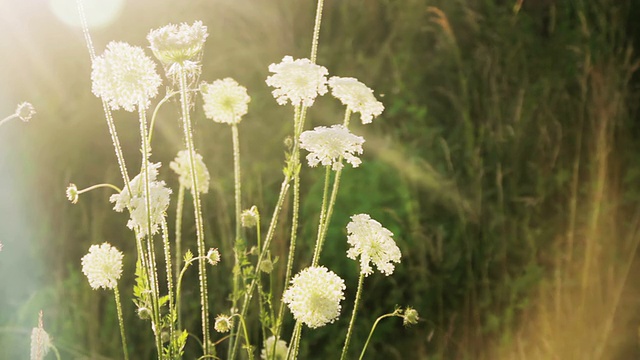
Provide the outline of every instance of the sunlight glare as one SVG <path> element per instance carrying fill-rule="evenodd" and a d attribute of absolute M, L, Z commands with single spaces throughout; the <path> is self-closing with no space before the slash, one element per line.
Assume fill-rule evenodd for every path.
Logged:
<path fill-rule="evenodd" d="M 124 4 L 124 0 L 84 0 L 83 4 L 89 28 L 99 28 L 108 25 L 114 21 L 120 14 Z M 82 26 L 79 18 L 76 0 L 50 0 L 49 4 L 52 11 L 59 20 L 70 26 L 78 27 Z"/>

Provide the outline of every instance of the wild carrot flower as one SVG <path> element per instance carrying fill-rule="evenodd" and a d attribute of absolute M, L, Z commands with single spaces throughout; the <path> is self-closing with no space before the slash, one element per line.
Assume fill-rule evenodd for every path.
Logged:
<path fill-rule="evenodd" d="M 69 201 L 74 204 L 76 204 L 78 200 L 79 196 L 77 186 L 72 183 L 67 187 L 66 192 L 66 196 Z"/>
<path fill-rule="evenodd" d="M 220 262 L 221 258 L 220 254 L 217 248 L 212 248 L 207 252 L 206 257 L 208 262 L 213 266 L 217 265 Z"/>
<path fill-rule="evenodd" d="M 247 89 L 239 84 L 232 78 L 227 78 L 215 81 L 211 84 L 203 83 L 201 86 L 201 91 L 204 103 L 203 107 L 206 117 L 219 123 L 236 124 L 240 122 L 242 118 L 248 111 L 248 105 L 250 98 L 247 93 Z"/>
<path fill-rule="evenodd" d="M 110 196 L 110 202 L 115 203 L 114 210 L 121 213 L 126 207 L 130 212 L 130 219 L 126 225 L 131 229 L 137 229 L 138 237 L 143 237 L 147 235 L 147 228 L 148 220 L 147 216 L 145 190 L 143 173 L 140 173 L 130 181 L 130 186 L 132 194 L 130 194 L 128 188 L 125 187 L 121 193 Z M 156 181 L 158 174 L 158 169 L 161 163 L 148 163 L 148 170 L 150 197 L 151 236 L 158 231 L 158 225 L 161 223 L 169 204 L 170 200 L 171 189 L 167 188 L 164 181 Z"/>
<path fill-rule="evenodd" d="M 187 150 L 180 150 L 175 159 L 170 163 L 170 167 L 179 177 L 179 181 L 181 185 L 188 189 L 192 188 L 191 166 L 190 168 L 189 154 Z M 196 152 L 194 157 L 195 163 L 195 171 L 198 182 L 198 189 L 199 193 L 207 193 L 209 189 L 210 175 L 201 155 Z"/>
<path fill-rule="evenodd" d="M 254 204 L 250 209 L 243 210 L 241 214 L 241 222 L 243 227 L 251 228 L 256 226 L 259 220 L 259 213 L 257 208 Z"/>
<path fill-rule="evenodd" d="M 360 256 L 361 273 L 366 276 L 370 275 L 372 271 L 370 263 L 373 262 L 379 270 L 387 276 L 393 273 L 394 269 L 392 262 L 399 263 L 402 254 L 392 238 L 393 233 L 384 227 L 378 222 L 370 218 L 369 214 L 358 214 L 351 217 L 351 221 L 347 226 L 348 238 L 348 242 L 352 247 L 347 252 L 348 257 L 355 260 L 357 256 Z"/>
<path fill-rule="evenodd" d="M 27 102 L 22 102 L 17 106 L 15 114 L 19 117 L 22 121 L 27 122 L 36 114 L 35 107 L 34 109 L 33 105 Z"/>
<path fill-rule="evenodd" d="M 308 165 L 314 167 L 319 163 L 326 166 L 332 165 L 333 170 L 339 170 L 343 165 L 340 160 L 341 156 L 354 167 L 358 167 L 361 161 L 355 154 L 362 154 L 363 151 L 362 146 L 365 140 L 361 137 L 353 134 L 345 127 L 341 125 L 335 125 L 329 128 L 323 126 L 317 127 L 313 130 L 303 132 L 300 137 L 300 147 L 311 152 L 307 155 Z"/>
<path fill-rule="evenodd" d="M 230 331 L 233 327 L 233 323 L 230 316 L 219 314 L 216 318 L 215 320 L 214 329 L 218 332 L 222 333 Z"/>
<path fill-rule="evenodd" d="M 203 49 L 206 38 L 208 37 L 207 28 L 201 21 L 195 21 L 192 26 L 185 23 L 178 25 L 170 24 L 154 30 L 151 30 L 147 36 L 152 51 L 156 57 L 166 66 L 170 66 L 174 64 L 182 64 L 187 61 L 198 62 Z"/>
<path fill-rule="evenodd" d="M 152 59 L 145 55 L 142 48 L 122 42 L 110 42 L 102 56 L 96 57 L 92 65 L 92 92 L 103 99 L 115 110 L 121 108 L 132 113 L 137 105 L 145 108 L 149 106 L 149 100 L 157 95 L 161 80 L 155 69 L 155 65 Z"/>
<path fill-rule="evenodd" d="M 353 112 L 359 112 L 361 116 L 361 120 L 363 124 L 371 123 L 373 118 L 379 115 L 383 112 L 384 108 L 383 104 L 376 100 L 372 90 L 355 78 L 334 76 L 329 79 L 328 84 L 332 91 L 332 95 L 338 99 Z"/>
<path fill-rule="evenodd" d="M 264 346 L 261 352 L 261 359 L 266 360 L 286 360 L 286 356 L 288 351 L 287 343 L 284 341 L 279 339 L 276 341 L 276 337 L 272 336 L 267 338 L 263 346 Z M 275 342 L 275 348 L 273 347 Z"/>
<path fill-rule="evenodd" d="M 89 249 L 89 253 L 82 258 L 82 272 L 87 276 L 90 286 L 94 289 L 102 288 L 107 289 L 111 289 L 115 288 L 122 272 L 122 267 L 123 253 L 106 242 L 100 245 L 92 245 Z"/>
<path fill-rule="evenodd" d="M 313 105 L 315 98 L 319 95 L 324 95 L 327 91 L 327 80 L 328 70 L 324 67 L 315 64 L 308 59 L 298 59 L 294 60 L 291 56 L 285 56 L 281 62 L 277 64 L 271 64 L 268 71 L 275 73 L 266 79 L 266 84 L 276 89 L 271 92 L 280 105 L 284 105 L 289 101 L 294 105 L 303 105 L 308 107 Z"/>
<path fill-rule="evenodd" d="M 344 299 L 344 291 L 345 289 L 344 280 L 334 273 L 321 265 L 320 267 L 310 267 L 303 270 L 292 279 L 289 288 L 283 293 L 283 301 L 287 304 L 295 319 L 305 324 L 311 328 L 315 328 L 323 326 L 336 320 L 340 313 L 341 308 L 340 301 Z"/>
<path fill-rule="evenodd" d="M 30 360 L 43 360 L 48 353 L 52 345 L 48 333 L 44 330 L 43 325 L 43 314 L 40 310 L 39 317 L 39 322 L 38 327 L 34 327 L 31 334 L 30 355 Z"/>

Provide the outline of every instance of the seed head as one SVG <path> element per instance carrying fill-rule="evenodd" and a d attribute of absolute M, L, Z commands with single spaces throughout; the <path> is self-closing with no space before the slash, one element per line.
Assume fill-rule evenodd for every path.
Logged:
<path fill-rule="evenodd" d="M 220 262 L 221 258 L 220 254 L 217 248 L 211 248 L 206 255 L 207 261 L 213 266 L 217 265 Z"/>
<path fill-rule="evenodd" d="M 214 328 L 217 332 L 224 333 L 230 331 L 233 327 L 233 323 L 230 316 L 220 314 L 216 317 L 215 321 Z"/>

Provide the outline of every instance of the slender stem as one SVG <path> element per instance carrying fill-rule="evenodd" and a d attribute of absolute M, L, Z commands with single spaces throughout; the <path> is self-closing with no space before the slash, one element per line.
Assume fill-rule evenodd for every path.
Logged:
<path fill-rule="evenodd" d="M 179 91 L 173 91 L 175 92 L 167 93 L 163 99 L 159 101 L 154 110 L 152 114 L 152 117 L 150 121 L 148 140 L 149 143 L 151 143 L 156 119 L 157 119 L 157 115 L 159 110 L 162 105 L 166 103 L 169 99 L 179 93 Z"/>
<path fill-rule="evenodd" d="M 122 346 L 125 360 L 129 359 L 126 340 L 122 311 L 120 298 L 120 294 L 117 286 L 114 286 L 114 296 L 116 304 L 116 307 L 119 324 L 121 336 Z"/>
<path fill-rule="evenodd" d="M 50 346 L 53 351 L 55 355 L 57 360 L 61 360 L 60 354 L 57 348 L 52 344 L 50 344 Z"/>
<path fill-rule="evenodd" d="M 145 107 L 140 104 L 138 106 L 142 147 L 142 171 L 144 182 L 144 190 L 146 217 L 146 230 L 148 258 L 149 259 L 148 268 L 149 280 L 151 284 L 151 288 L 153 297 L 153 315 L 154 331 L 159 360 L 163 358 L 163 353 L 160 324 L 159 291 L 157 276 L 157 268 L 155 258 L 155 251 L 153 241 L 152 229 L 151 208 L 149 170 L 149 149 L 148 145 L 146 113 Z"/>
<path fill-rule="evenodd" d="M 362 290 L 363 286 L 364 274 L 360 272 L 357 291 L 351 318 L 349 325 L 347 334 L 346 336 L 344 345 L 341 356 L 341 360 L 346 359 L 347 352 L 351 337 L 356 316 L 357 310 L 361 297 Z"/>
<path fill-rule="evenodd" d="M 123 192 L 122 191 L 121 189 L 114 185 L 106 183 L 102 183 L 104 184 L 97 184 L 78 191 L 77 192 L 78 195 L 85 193 L 98 188 L 110 188 L 114 190 L 119 193 Z"/>
<path fill-rule="evenodd" d="M 175 238 L 176 248 L 175 275 L 177 279 L 180 274 L 181 265 L 182 259 L 182 238 L 181 234 L 183 210 L 184 204 L 184 199 L 185 187 L 181 184 L 179 188 L 176 215 L 176 221 Z M 177 328 L 180 329 L 182 328 L 181 323 L 181 313 L 179 293 L 176 293 L 176 308 L 178 324 L 177 323 Z"/>
<path fill-rule="evenodd" d="M 377 318 L 373 325 L 368 337 L 366 341 L 360 356 L 358 360 L 362 360 L 364 356 L 366 350 L 373 334 L 379 322 L 383 319 L 387 317 L 399 316 L 397 312 L 393 312 L 395 313 L 391 313 L 383 315 Z"/>
<path fill-rule="evenodd" d="M 186 146 L 189 154 L 190 169 L 192 181 L 192 193 L 194 208 L 196 227 L 196 232 L 199 262 L 199 274 L 201 306 L 201 315 L 204 351 L 206 356 L 211 353 L 210 348 L 209 321 L 207 279 L 206 268 L 204 231 L 198 183 L 198 179 L 196 174 L 195 153 L 190 116 L 188 107 L 187 78 L 186 71 L 181 68 L 179 72 L 180 82 L 181 106 L 182 114 L 183 128 Z"/>
<path fill-rule="evenodd" d="M 318 230 L 315 248 L 312 262 L 312 266 L 317 266 L 321 249 L 321 242 L 323 231 L 325 227 L 326 211 L 329 184 L 330 182 L 331 166 L 327 165 L 325 168 L 325 177 L 320 215 L 318 227 Z"/>
<path fill-rule="evenodd" d="M 162 223 L 162 229 L 164 253 L 166 265 L 167 286 L 168 290 L 169 314 L 169 340 L 169 358 L 173 360 L 173 352 L 172 341 L 174 338 L 175 313 L 176 309 L 174 308 L 173 279 L 171 259 L 170 240 L 169 242 L 168 229 L 166 219 L 163 218 Z"/>
<path fill-rule="evenodd" d="M 231 125 L 232 133 L 232 139 L 234 166 L 235 214 L 235 239 L 234 254 L 235 262 L 233 272 L 233 285 L 232 306 L 233 310 L 237 308 L 238 294 L 240 286 L 240 265 L 241 254 L 238 253 L 245 250 L 237 246 L 242 242 L 241 225 L 241 211 L 242 207 L 241 202 L 241 180 L 240 161 L 239 138 L 237 124 L 235 123 Z M 230 342 L 229 351 L 232 356 L 235 355 L 236 339 L 236 327 L 233 325 L 230 335 Z"/>
<path fill-rule="evenodd" d="M 14 113 L 15 114 L 10 115 L 7 117 L 1 120 L 0 121 L 0 126 L 9 121 L 12 119 L 17 118 L 18 116 L 18 115 Z"/>
<path fill-rule="evenodd" d="M 247 329 L 244 318 L 240 314 L 236 314 L 232 316 L 232 318 L 237 316 L 240 320 L 245 338 L 245 345 L 247 352 L 249 360 L 253 360 L 253 354 L 252 352 L 248 334 Z"/>
<path fill-rule="evenodd" d="M 292 360 L 297 358 L 299 348 L 299 344 L 301 336 L 302 324 L 300 321 L 296 321 L 290 342 L 286 357 L 287 360 Z"/>
<path fill-rule="evenodd" d="M 317 5 L 315 21 L 314 26 L 314 30 L 312 44 L 311 56 L 311 60 L 314 64 L 316 62 L 319 39 L 320 28 L 322 16 L 323 4 L 324 0 L 319 0 Z"/>

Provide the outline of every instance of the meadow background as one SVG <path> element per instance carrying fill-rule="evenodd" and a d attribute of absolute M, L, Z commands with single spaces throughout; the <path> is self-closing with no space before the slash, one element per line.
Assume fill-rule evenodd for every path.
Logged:
<path fill-rule="evenodd" d="M 638 113 L 638 66 L 640 42 L 640 4 L 632 0 L 326 0 L 317 61 L 335 75 L 356 77 L 374 90 L 387 109 L 371 126 L 355 128 L 354 132 L 365 137 L 363 163 L 357 171 L 345 171 L 322 262 L 345 279 L 348 287 L 341 318 L 335 324 L 304 334 L 300 358 L 334 359 L 342 346 L 357 281 L 356 263 L 346 258 L 345 225 L 349 215 L 365 211 L 392 231 L 404 257 L 393 275 L 368 277 L 351 347 L 360 349 L 375 318 L 399 305 L 416 307 L 423 321 L 407 329 L 398 318 L 382 322 L 367 353 L 367 359 L 639 359 L 640 291 L 637 247 L 640 240 L 640 120 Z M 125 226 L 128 215 L 113 212 L 106 189 L 83 194 L 75 206 L 66 200 L 64 190 L 71 181 L 83 187 L 102 182 L 121 183 L 100 102 L 90 91 L 90 61 L 80 29 L 64 24 L 51 8 L 63 0 L 1 0 L 0 5 L 0 118 L 13 113 L 18 102 L 31 101 L 38 113 L 27 125 L 17 120 L 0 127 L 0 265 L 0 359 L 25 359 L 29 350 L 29 335 L 42 308 L 45 327 L 65 359 L 116 359 L 120 350 L 115 309 L 110 292 L 91 290 L 81 271 L 80 259 L 91 245 L 108 241 L 125 252 L 125 272 L 120 283 L 129 342 L 140 359 L 152 358 L 153 340 L 146 324 L 138 319 L 130 299 L 134 264 L 134 236 Z M 240 125 L 244 205 L 257 204 L 264 216 L 272 211 L 282 174 L 283 140 L 290 129 L 288 110 L 276 104 L 265 82 L 268 65 L 287 55 L 306 58 L 310 48 L 315 2 L 286 0 L 177 1 L 125 1 L 113 22 L 91 30 L 98 54 L 111 39 L 146 47 L 147 31 L 167 24 L 200 20 L 210 29 L 203 57 L 203 81 L 231 76 L 247 88 L 252 99 L 248 113 Z M 220 248 L 223 262 L 210 274 L 211 308 L 216 313 L 227 310 L 233 226 L 233 185 L 231 141 L 227 128 L 211 123 L 196 106 L 195 142 L 212 175 L 212 190 L 203 198 L 208 244 Z M 154 160 L 163 162 L 161 176 L 175 190 L 178 182 L 167 167 L 181 146 L 178 105 L 165 106 L 158 120 Z M 308 261 L 320 206 L 322 169 L 304 171 L 299 257 Z M 114 112 L 129 169 L 139 168 L 138 123 L 134 113 Z M 319 99 L 308 115 L 313 127 L 342 121 L 342 109 L 325 97 Z M 185 286 L 186 325 L 198 322 L 198 294 L 195 271 L 191 270 L 192 287 Z M 274 238 L 274 252 L 284 260 L 287 234 L 285 230 Z M 175 193 L 168 214 L 175 211 Z"/>

